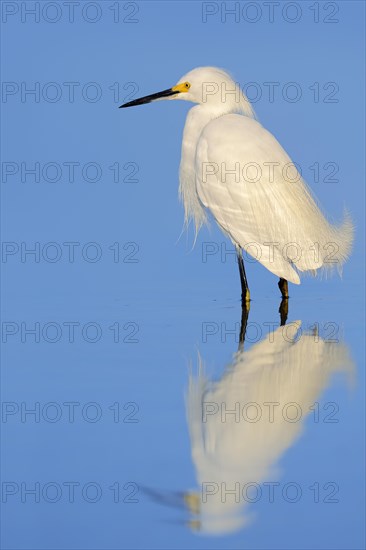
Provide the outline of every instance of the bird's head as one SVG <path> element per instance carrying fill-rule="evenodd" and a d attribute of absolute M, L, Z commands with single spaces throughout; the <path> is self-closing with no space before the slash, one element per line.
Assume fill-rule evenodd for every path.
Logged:
<path fill-rule="evenodd" d="M 227 72 L 221 69 L 213 67 L 200 67 L 192 70 L 186 74 L 172 87 L 162 91 L 131 101 L 120 106 L 122 108 L 135 106 L 159 100 L 171 100 L 176 99 L 188 101 L 204 106 L 209 110 L 217 112 L 221 114 L 233 112 L 238 112 L 250 116 L 254 116 L 252 108 L 248 100 L 242 91 L 239 84 L 234 81 Z"/>

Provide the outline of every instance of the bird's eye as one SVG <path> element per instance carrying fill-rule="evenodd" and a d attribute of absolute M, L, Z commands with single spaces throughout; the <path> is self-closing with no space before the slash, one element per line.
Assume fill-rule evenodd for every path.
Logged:
<path fill-rule="evenodd" d="M 191 85 L 189 84 L 191 83 L 186 82 L 185 85 L 186 88 L 189 89 Z"/>

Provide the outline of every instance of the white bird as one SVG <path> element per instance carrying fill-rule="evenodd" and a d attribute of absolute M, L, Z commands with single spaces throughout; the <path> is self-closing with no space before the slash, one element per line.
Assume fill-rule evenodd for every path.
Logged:
<path fill-rule="evenodd" d="M 247 489 L 254 486 L 254 498 L 268 499 L 268 487 L 260 485 L 266 482 L 275 482 L 279 477 L 278 463 L 283 454 L 295 443 L 302 433 L 306 419 L 310 416 L 317 422 L 316 403 L 336 372 L 347 373 L 351 382 L 356 368 L 344 343 L 327 342 L 315 333 L 308 333 L 302 330 L 299 320 L 268 334 L 264 339 L 254 345 L 247 351 L 241 351 L 236 354 L 220 380 L 213 382 L 205 374 L 203 364 L 200 357 L 198 375 L 190 377 L 186 405 L 193 459 L 199 489 L 185 493 L 185 502 L 193 515 L 192 528 L 211 534 L 220 534 L 234 531 L 248 524 L 251 515 L 248 504 L 253 497 Z M 323 420 L 335 411 L 330 407 L 328 411 L 321 408 L 319 413 Z M 277 489 L 276 499 L 281 493 L 283 486 Z"/>
<path fill-rule="evenodd" d="M 283 455 L 297 442 L 310 418 L 314 422 L 337 422 L 337 405 L 333 403 L 319 404 L 320 397 L 325 391 L 336 373 L 345 374 L 350 385 L 354 381 L 355 365 L 345 343 L 333 340 L 327 341 L 321 337 L 315 327 L 310 331 L 305 330 L 299 320 L 270 332 L 246 351 L 242 348 L 235 354 L 219 379 L 211 381 L 199 354 L 197 374 L 190 371 L 188 388 L 186 394 L 186 412 L 190 438 L 192 459 L 196 474 L 197 487 L 179 492 L 141 487 L 145 494 L 162 504 L 176 508 L 185 508 L 190 514 L 188 525 L 192 530 L 213 535 L 230 533 L 248 525 L 253 518 L 250 503 L 259 500 L 270 501 L 268 484 L 272 484 L 272 498 L 283 498 L 285 485 L 279 481 L 281 477 L 280 463 Z"/>
<path fill-rule="evenodd" d="M 250 298 L 242 254 L 243 249 L 255 258 L 271 272 L 280 278 L 279 285 L 283 298 L 288 299 L 288 281 L 300 285 L 299 273 L 308 272 L 314 274 L 321 268 L 341 267 L 349 255 L 353 239 L 353 224 L 347 213 L 341 226 L 332 225 L 324 216 L 290 158 L 273 135 L 256 120 L 252 106 L 239 87 L 225 71 L 212 67 L 195 68 L 185 75 L 172 88 L 120 105 L 128 107 L 163 99 L 178 99 L 198 103 L 188 113 L 183 136 L 179 192 L 185 208 L 185 224 L 194 221 L 196 233 L 207 220 L 206 208 L 210 211 L 223 232 L 231 239 L 237 251 L 242 289 L 243 304 L 248 306 Z"/>

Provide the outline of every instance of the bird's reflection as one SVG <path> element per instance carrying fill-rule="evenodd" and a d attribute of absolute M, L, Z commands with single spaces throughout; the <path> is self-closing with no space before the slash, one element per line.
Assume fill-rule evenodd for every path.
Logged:
<path fill-rule="evenodd" d="M 235 353 L 220 380 L 212 381 L 207 377 L 203 360 L 199 357 L 197 374 L 190 374 L 186 402 L 186 408 L 193 460 L 198 488 L 181 494 L 177 493 L 166 494 L 150 491 L 150 495 L 166 504 L 178 506 L 183 502 L 191 515 L 188 525 L 192 529 L 211 534 L 229 533 L 246 525 L 250 519 L 250 490 L 265 482 L 275 482 L 279 476 L 277 470 L 279 461 L 284 452 L 295 443 L 303 429 L 304 421 L 327 386 L 333 373 L 340 371 L 352 373 L 353 366 L 345 344 L 322 338 L 315 329 L 308 332 L 304 331 L 300 320 L 285 325 L 288 304 L 281 302 L 280 311 L 281 325 L 249 349 L 245 350 L 245 335 L 249 311 L 243 309 L 239 350 Z"/>

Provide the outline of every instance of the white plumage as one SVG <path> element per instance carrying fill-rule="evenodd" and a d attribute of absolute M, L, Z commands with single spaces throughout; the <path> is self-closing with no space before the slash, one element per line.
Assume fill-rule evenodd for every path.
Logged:
<path fill-rule="evenodd" d="M 243 107 L 247 101 L 241 93 L 242 102 L 235 101 L 235 96 L 228 95 L 224 103 L 221 96 L 215 97 L 207 96 L 207 100 L 190 110 L 184 131 L 180 177 L 180 187 L 186 213 L 186 220 L 193 219 L 197 231 L 206 220 L 203 206 L 210 210 L 218 224 L 231 240 L 252 255 L 270 271 L 278 276 L 296 284 L 300 284 L 300 277 L 294 267 L 300 272 L 317 270 L 322 267 L 341 267 L 349 253 L 352 241 L 353 229 L 351 221 L 347 215 L 341 227 L 332 226 L 323 215 L 290 158 L 272 134 L 265 129 L 254 117 L 252 109 Z M 227 74 L 214 68 L 196 69 L 182 78 L 193 83 L 196 78 L 209 82 L 216 82 L 221 88 L 225 82 L 225 90 L 233 90 L 235 85 Z"/>
<path fill-rule="evenodd" d="M 200 358 L 198 376 L 190 376 L 186 407 L 190 434 L 192 454 L 200 493 L 191 492 L 187 501 L 196 517 L 200 530 L 215 534 L 233 531 L 246 524 L 250 518 L 248 500 L 242 490 L 248 484 L 278 481 L 278 464 L 283 453 L 294 444 L 301 434 L 306 417 L 313 415 L 314 404 L 328 385 L 332 375 L 339 370 L 353 376 L 354 366 L 347 348 L 343 343 L 327 342 L 318 336 L 301 331 L 301 322 L 297 321 L 270 333 L 248 350 L 237 353 L 220 380 L 213 382 L 207 378 Z M 233 490 L 236 484 L 240 485 L 240 499 L 229 493 L 224 503 L 224 490 Z M 207 482 L 220 489 L 214 494 L 209 493 L 203 499 Z M 262 486 L 262 499 L 268 501 L 267 489 Z M 282 495 L 280 487 L 276 496 Z"/>
<path fill-rule="evenodd" d="M 210 211 L 220 227 L 230 238 L 238 250 L 244 249 L 268 269 L 282 279 L 297 284 L 301 283 L 299 273 L 308 271 L 314 274 L 321 268 L 340 268 L 350 253 L 353 237 L 353 225 L 347 214 L 341 226 L 332 225 L 323 214 L 287 154 L 272 134 L 257 121 L 252 107 L 240 88 L 225 71 L 212 67 L 201 67 L 193 70 L 182 77 L 176 86 L 162 92 L 127 103 L 123 107 L 137 105 L 161 99 L 177 99 L 191 101 L 198 104 L 189 111 L 184 130 L 180 171 L 180 195 L 184 205 L 186 226 L 192 219 L 197 233 L 206 220 L 206 208 Z M 244 297 L 250 299 L 243 265 L 241 274 Z M 280 287 L 283 296 L 287 297 L 287 290 Z"/>

